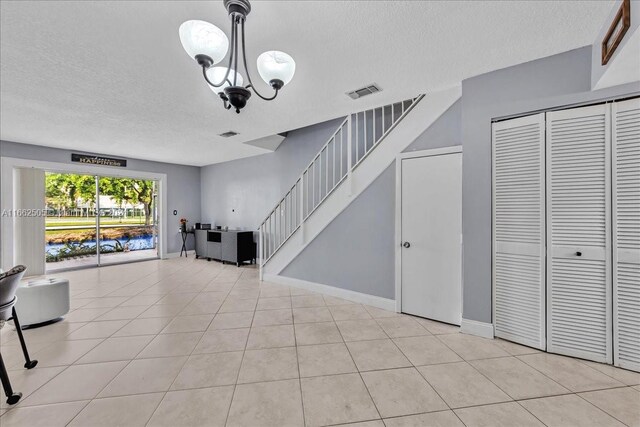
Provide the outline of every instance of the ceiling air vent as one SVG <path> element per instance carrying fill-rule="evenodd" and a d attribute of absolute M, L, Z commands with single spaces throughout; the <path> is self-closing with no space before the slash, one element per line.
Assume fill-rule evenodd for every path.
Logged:
<path fill-rule="evenodd" d="M 225 138 L 227 138 L 238 135 L 238 132 L 232 131 L 228 131 L 218 135 Z"/>
<path fill-rule="evenodd" d="M 353 99 L 358 99 L 364 96 L 370 95 L 381 91 L 382 89 L 374 83 L 347 93 L 348 96 Z"/>

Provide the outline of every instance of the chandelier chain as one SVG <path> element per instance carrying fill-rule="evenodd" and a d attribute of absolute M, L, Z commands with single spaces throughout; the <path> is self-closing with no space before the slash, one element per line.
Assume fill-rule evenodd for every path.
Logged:
<path fill-rule="evenodd" d="M 239 53 L 237 47 L 238 43 L 237 24 L 237 20 L 240 20 L 241 18 L 234 16 L 232 20 L 233 22 L 233 27 L 235 35 L 235 44 L 232 45 L 232 49 L 236 51 L 235 52 L 233 68 L 235 70 L 233 80 L 233 86 L 237 86 L 237 74 L 238 76 L 237 70 L 238 72 L 237 64 Z"/>

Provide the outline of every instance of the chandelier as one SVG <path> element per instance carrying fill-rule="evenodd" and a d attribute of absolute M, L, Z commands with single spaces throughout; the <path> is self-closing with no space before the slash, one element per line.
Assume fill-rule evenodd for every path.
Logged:
<path fill-rule="evenodd" d="M 295 72 L 295 62 L 291 56 L 281 51 L 267 51 L 257 57 L 257 69 L 260 76 L 274 91 L 271 96 L 263 96 L 257 89 L 252 81 L 247 65 L 245 43 L 245 20 L 251 9 L 250 0 L 224 0 L 224 5 L 228 12 L 231 22 L 231 43 L 223 31 L 214 25 L 205 21 L 195 20 L 186 21 L 179 27 L 179 36 L 184 49 L 201 67 L 204 79 L 214 92 L 222 99 L 225 109 L 235 108 L 237 114 L 245 106 L 253 91 L 260 98 L 267 101 L 275 99 L 282 87 L 290 82 Z M 242 49 L 242 55 L 241 59 L 247 82 L 245 86 L 243 77 L 238 72 L 238 61 L 240 56 L 239 43 Z M 221 63 L 230 48 L 230 53 L 228 59 L 227 66 L 213 66 Z"/>

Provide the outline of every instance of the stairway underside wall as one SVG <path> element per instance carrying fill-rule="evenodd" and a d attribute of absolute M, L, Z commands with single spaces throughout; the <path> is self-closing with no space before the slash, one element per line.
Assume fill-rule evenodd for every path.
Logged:
<path fill-rule="evenodd" d="M 358 197 L 325 228 L 280 274 L 285 276 L 328 285 L 385 298 L 394 299 L 394 258 L 395 178 L 395 165 L 392 164 Z"/>
<path fill-rule="evenodd" d="M 282 276 L 317 283 L 379 297 L 393 299 L 395 291 L 394 277 L 395 271 L 394 255 L 395 251 L 395 154 L 390 165 L 358 195 L 319 233 L 278 273 Z M 424 131 L 402 151 L 412 151 L 460 145 L 461 103 L 456 101 Z M 300 244 L 300 229 L 292 238 L 294 244 Z M 267 273 L 274 273 L 267 268 Z"/>

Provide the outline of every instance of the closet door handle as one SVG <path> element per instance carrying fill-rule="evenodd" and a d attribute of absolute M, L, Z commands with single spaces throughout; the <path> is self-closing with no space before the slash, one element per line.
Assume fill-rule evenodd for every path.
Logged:
<path fill-rule="evenodd" d="M 582 252 L 578 251 L 577 251 L 575 255 L 579 257 L 582 256 Z"/>

